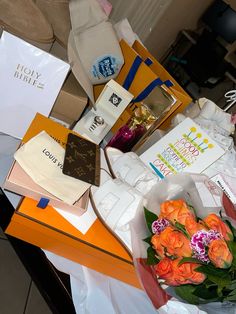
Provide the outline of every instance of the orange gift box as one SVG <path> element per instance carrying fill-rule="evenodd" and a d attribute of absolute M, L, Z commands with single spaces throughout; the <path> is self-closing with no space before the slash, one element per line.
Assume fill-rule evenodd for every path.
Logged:
<path fill-rule="evenodd" d="M 48 192 L 33 181 L 30 177 L 21 167 L 15 160 L 8 174 L 4 183 L 4 189 L 5 189 L 20 195 L 29 197 L 34 199 L 40 201 L 41 198 L 45 198 L 49 200 L 48 206 L 49 205 L 68 211 L 77 215 L 83 214 L 86 210 L 88 202 L 89 196 L 89 189 L 84 194 L 74 205 L 70 205 L 65 203 L 53 195 Z M 69 133 L 75 133 L 70 130 L 47 118 L 40 114 L 37 114 L 35 118 L 32 122 L 21 143 L 26 143 L 28 140 L 44 130 L 55 139 L 64 147 Z"/>
<path fill-rule="evenodd" d="M 37 201 L 29 198 L 24 198 L 12 217 L 11 221 L 6 230 L 6 233 L 20 239 L 64 257 L 72 260 L 99 272 L 112 277 L 139 288 L 140 286 L 133 264 L 132 260 L 129 256 L 126 251 L 116 238 L 110 233 L 98 219 L 94 222 L 90 229 L 84 235 L 74 227 L 56 211 L 52 206 L 47 206 L 44 210 L 37 207 Z"/>
<path fill-rule="evenodd" d="M 145 62 L 146 60 L 150 61 L 148 66 L 163 82 L 168 81 L 172 82 L 172 86 L 169 86 L 168 89 L 173 96 L 180 102 L 180 105 L 173 108 L 169 114 L 169 116 L 172 116 L 172 114 L 176 115 L 176 114 L 181 112 L 191 103 L 192 99 L 186 92 L 178 83 L 169 73 L 152 55 L 140 42 L 136 40 L 133 45 L 132 47 L 136 52 L 143 60 Z M 170 119 L 165 119 L 161 125 L 162 130 L 163 129 L 167 129 L 169 127 L 170 123 Z"/>
<path fill-rule="evenodd" d="M 136 40 L 133 45 L 132 47 L 141 57 L 145 62 L 148 58 L 151 62 L 149 65 L 149 67 L 156 75 L 160 77 L 163 82 L 170 80 L 173 85 L 168 87 L 173 93 L 176 97 L 176 98 L 180 100 L 185 107 L 191 103 L 192 99 L 186 92 L 178 83 L 169 73 L 152 55 L 140 42 Z"/>
<path fill-rule="evenodd" d="M 72 225 L 52 207 L 48 205 L 45 209 L 37 208 L 38 201 L 25 197 L 16 210 L 11 219 L 11 221 L 6 230 L 6 233 L 20 239 L 64 257 L 72 260 L 97 271 L 122 281 L 139 288 L 140 286 L 133 264 L 132 260 L 126 251 L 120 243 L 106 228 L 97 218 L 93 224 L 87 232 L 83 234 Z M 22 140 L 23 144 L 43 130 L 45 131 L 55 139 L 64 147 L 67 139 L 68 132 L 76 133 L 65 128 L 61 125 L 39 114 L 38 113 Z"/>
<path fill-rule="evenodd" d="M 124 83 L 136 58 L 139 57 L 143 60 L 140 64 L 128 90 L 136 98 L 153 82 L 158 79 L 164 84 L 160 85 L 169 95 L 173 96 L 176 100 L 175 104 L 170 109 L 162 118 L 159 124 L 156 125 L 156 128 L 160 127 L 164 129 L 168 128 L 173 117 L 176 113 L 183 111 L 186 106 L 193 100 L 190 97 L 158 62 L 152 56 L 141 44 L 137 44 L 131 47 L 123 40 L 121 40 L 120 45 L 124 59 L 124 64 L 115 80 L 118 83 L 123 86 Z M 111 130 L 114 135 L 120 127 L 127 123 L 136 107 L 140 106 L 139 102 L 135 103 L 131 103 L 121 115 Z M 96 100 L 105 86 L 104 85 L 94 85 L 94 96 Z M 175 85 L 169 88 L 163 82 L 167 79 L 171 80 Z M 143 61 L 149 57 L 153 62 L 153 64 L 149 66 Z"/>

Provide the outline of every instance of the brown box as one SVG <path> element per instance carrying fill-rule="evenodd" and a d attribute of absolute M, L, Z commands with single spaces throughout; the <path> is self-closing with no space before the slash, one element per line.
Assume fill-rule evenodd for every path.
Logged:
<path fill-rule="evenodd" d="M 67 78 L 58 96 L 50 114 L 50 116 L 63 121 L 70 125 L 77 121 L 80 117 L 88 103 L 88 98 L 86 94 L 74 76 L 71 72 Z"/>

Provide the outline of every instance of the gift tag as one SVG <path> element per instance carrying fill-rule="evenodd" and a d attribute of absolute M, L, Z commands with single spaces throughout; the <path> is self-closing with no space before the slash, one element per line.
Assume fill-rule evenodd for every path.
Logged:
<path fill-rule="evenodd" d="M 64 174 L 86 182 L 94 185 L 99 186 L 100 182 L 100 150 L 99 146 L 85 139 L 70 133 L 68 136 L 66 147 L 65 154 L 63 169 Z"/>

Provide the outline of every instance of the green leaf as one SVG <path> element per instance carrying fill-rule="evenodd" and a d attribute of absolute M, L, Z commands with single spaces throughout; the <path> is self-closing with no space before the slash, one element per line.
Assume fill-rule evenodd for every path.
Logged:
<path fill-rule="evenodd" d="M 236 302 L 235 296 L 231 297 L 228 297 L 224 298 L 224 301 Z"/>
<path fill-rule="evenodd" d="M 232 292 L 228 294 L 229 295 L 225 297 L 224 300 L 235 302 L 236 302 L 236 290 L 233 290 Z"/>
<path fill-rule="evenodd" d="M 196 287 L 193 293 L 196 296 L 203 299 L 207 299 L 206 300 L 218 298 L 217 290 L 217 286 L 216 286 L 209 288 L 207 287 L 203 284 L 201 284 Z"/>
<path fill-rule="evenodd" d="M 230 241 L 228 241 L 227 244 L 234 258 L 236 259 L 236 242 Z"/>
<path fill-rule="evenodd" d="M 209 280 L 207 278 L 204 282 L 205 286 L 208 288 L 212 287 L 216 287 L 217 289 L 217 285 Z"/>
<path fill-rule="evenodd" d="M 205 265 L 203 264 L 206 264 L 202 262 L 195 258 L 189 257 L 183 257 L 179 263 L 178 262 L 178 266 L 180 266 L 184 263 L 188 262 L 191 263 L 196 263 Z"/>
<path fill-rule="evenodd" d="M 197 214 L 195 209 L 191 204 L 187 203 L 188 208 L 191 210 L 192 210 L 192 211 L 197 218 Z"/>
<path fill-rule="evenodd" d="M 176 294 L 184 300 L 191 304 L 197 304 L 195 305 L 201 304 L 205 304 L 211 302 L 220 301 L 223 299 L 218 297 L 219 296 L 214 297 L 215 293 L 213 291 L 211 299 L 208 291 L 208 294 L 209 298 L 205 298 L 205 295 L 202 297 L 201 298 L 196 295 L 196 292 L 200 294 L 199 289 L 200 291 L 200 285 L 196 286 L 197 285 L 184 285 L 176 287 L 175 286 L 175 290 Z"/>
<path fill-rule="evenodd" d="M 232 225 L 230 221 L 226 220 L 223 221 L 229 226 L 229 227 L 234 237 L 235 239 L 236 237 L 236 230 Z"/>
<path fill-rule="evenodd" d="M 231 290 L 232 290 L 236 289 L 236 284 L 233 280 L 230 285 L 229 283 L 228 287 L 227 285 L 226 288 L 226 289 Z"/>
<path fill-rule="evenodd" d="M 227 295 L 230 296 L 236 295 L 236 289 L 233 290 Z"/>
<path fill-rule="evenodd" d="M 155 265 L 159 263 L 159 260 L 156 255 L 156 251 L 150 246 L 147 250 L 147 264 L 150 265 Z"/>
<path fill-rule="evenodd" d="M 227 277 L 231 278 L 230 277 L 227 271 L 226 271 L 222 269 L 217 268 L 211 264 L 207 264 L 209 265 L 205 265 L 199 266 L 200 267 L 196 268 L 196 271 L 206 274 L 209 274 L 221 277 L 221 278 L 223 277 Z"/>
<path fill-rule="evenodd" d="M 191 304 L 196 304 L 196 305 L 200 303 L 200 302 L 199 298 L 195 295 L 194 296 L 194 292 L 196 288 L 196 286 L 190 285 L 183 285 L 181 286 L 175 287 L 175 291 L 178 296 L 184 300 Z"/>
<path fill-rule="evenodd" d="M 151 245 L 151 243 L 152 235 L 144 239 L 142 240 L 150 245 Z"/>
<path fill-rule="evenodd" d="M 184 225 L 178 222 L 175 222 L 174 227 L 175 225 L 175 228 L 182 232 L 187 238 L 191 238 L 190 237 L 187 232 Z"/>
<path fill-rule="evenodd" d="M 218 286 L 217 289 L 217 293 L 220 298 L 223 296 L 223 292 L 222 291 L 224 287 L 222 286 Z"/>
<path fill-rule="evenodd" d="M 213 275 L 208 274 L 207 277 L 208 279 L 217 284 L 220 288 L 224 288 L 225 287 L 229 284 L 231 280 L 230 277 L 224 277 L 226 278 L 220 277 Z"/>
<path fill-rule="evenodd" d="M 227 241 L 227 244 L 233 256 L 232 267 L 232 268 L 236 268 L 236 243 L 231 241 Z"/>
<path fill-rule="evenodd" d="M 151 227 L 153 222 L 158 219 L 158 216 L 152 212 L 151 213 L 148 209 L 144 207 L 144 212 L 147 226 L 150 232 L 152 233 L 152 229 Z"/>
<path fill-rule="evenodd" d="M 223 269 L 218 269 L 211 265 L 203 265 L 195 269 L 196 271 L 204 274 L 207 275 L 207 278 L 214 283 L 215 283 L 220 287 L 225 287 L 231 283 L 231 277 L 228 271 L 222 270 Z"/>

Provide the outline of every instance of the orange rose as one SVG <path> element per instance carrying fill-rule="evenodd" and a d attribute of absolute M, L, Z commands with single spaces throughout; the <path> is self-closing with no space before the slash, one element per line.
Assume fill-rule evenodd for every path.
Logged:
<path fill-rule="evenodd" d="M 216 267 L 221 268 L 227 268 L 231 265 L 233 258 L 233 257 L 225 241 L 221 239 L 215 239 L 217 240 L 213 240 L 209 245 L 208 250 L 208 255 L 211 261 Z"/>
<path fill-rule="evenodd" d="M 191 212 L 187 206 L 187 205 L 184 200 L 180 199 L 178 200 L 172 200 L 164 202 L 161 205 L 159 218 L 165 218 L 169 220 L 173 223 L 177 222 L 176 221 L 184 225 L 185 225 L 185 222 L 186 218 L 190 216 L 194 218 L 194 214 Z"/>
<path fill-rule="evenodd" d="M 159 277 L 163 279 L 168 279 L 172 277 L 173 277 L 172 260 L 170 258 L 164 257 L 158 264 L 154 266 L 154 268 Z"/>
<path fill-rule="evenodd" d="M 176 285 L 191 284 L 199 284 L 203 282 L 205 280 L 206 276 L 203 274 L 194 270 L 201 265 L 198 264 L 196 263 L 187 263 L 189 262 L 184 263 L 181 265 L 180 266 L 178 265 L 181 259 L 177 259 L 175 260 L 174 260 L 172 265 L 174 277 L 175 279 Z"/>
<path fill-rule="evenodd" d="M 216 230 L 216 231 L 220 232 L 226 241 L 233 240 L 233 235 L 230 229 L 227 224 L 222 221 L 216 214 L 212 213 L 213 214 L 209 214 L 205 219 L 204 217 L 204 221 L 209 228 L 210 229 Z"/>
<path fill-rule="evenodd" d="M 196 220 L 191 216 L 190 216 L 186 218 L 185 222 L 185 226 L 187 233 L 191 236 L 197 232 L 201 230 L 208 230 L 208 228 L 201 222 L 196 222 Z"/>
<path fill-rule="evenodd" d="M 171 226 L 169 226 L 165 229 L 158 235 L 157 234 L 152 237 L 151 242 L 158 255 L 163 258 L 166 255 L 174 256 L 179 257 L 189 257 L 192 255 L 192 251 L 190 246 L 190 242 L 186 236 L 181 232 L 175 229 Z"/>
<path fill-rule="evenodd" d="M 165 255 L 164 247 L 162 245 L 160 235 L 156 234 L 152 236 L 151 241 L 152 245 L 156 252 L 159 257 L 164 257 Z"/>
<path fill-rule="evenodd" d="M 173 269 L 173 265 L 172 267 L 173 262 L 172 260 L 166 257 L 165 257 L 156 265 L 154 267 L 155 271 L 159 278 L 165 280 L 165 283 L 171 286 L 176 286 L 176 282 L 174 276 Z"/>
<path fill-rule="evenodd" d="M 172 286 L 177 286 L 185 284 L 199 284 L 203 282 L 205 280 L 206 276 L 203 274 L 196 271 L 194 270 L 201 265 L 194 263 L 190 263 L 186 262 L 179 266 L 180 258 L 175 260 L 172 260 L 168 258 L 165 258 L 159 262 L 155 267 L 156 274 L 160 277 L 158 278 L 164 279 L 166 284 Z"/>

